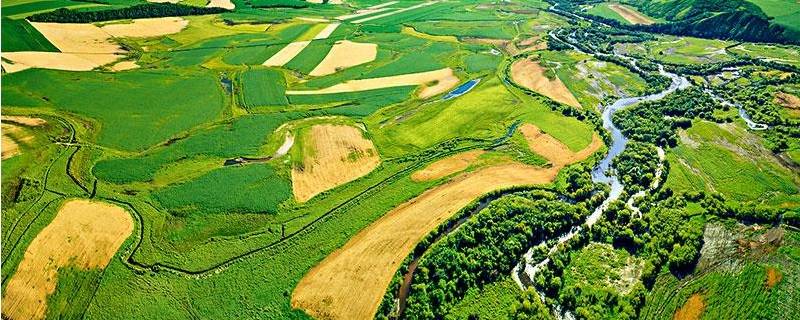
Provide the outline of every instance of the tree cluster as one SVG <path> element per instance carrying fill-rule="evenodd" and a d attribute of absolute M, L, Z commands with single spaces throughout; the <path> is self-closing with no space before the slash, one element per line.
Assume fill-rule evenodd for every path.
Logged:
<path fill-rule="evenodd" d="M 713 114 L 716 109 L 728 110 L 728 107 L 721 106 L 699 88 L 691 87 L 683 90 L 679 90 L 660 100 L 641 103 L 616 112 L 613 116 L 613 121 L 625 135 L 633 140 L 652 143 L 661 146 L 676 146 L 678 141 L 676 133 L 677 128 L 690 128 L 692 119 L 697 118 L 720 122 L 728 122 L 734 120 L 730 118 L 721 119 Z"/>
<path fill-rule="evenodd" d="M 536 191 L 502 197 L 493 202 L 460 227 L 457 232 L 448 236 L 435 246 L 419 262 L 418 271 L 414 276 L 405 316 L 410 319 L 424 319 L 440 317 L 471 288 L 480 288 L 489 283 L 509 274 L 520 258 L 531 246 L 562 233 L 588 215 L 588 210 L 583 203 L 570 204 L 559 199 L 552 192 Z"/>
<path fill-rule="evenodd" d="M 208 8 L 169 3 L 145 3 L 123 8 L 93 11 L 80 11 L 63 8 L 44 13 L 35 14 L 29 17 L 28 20 L 38 22 L 77 23 L 87 23 L 116 20 L 163 17 L 201 15 L 222 13 L 228 11 L 227 9 L 212 7 Z"/>

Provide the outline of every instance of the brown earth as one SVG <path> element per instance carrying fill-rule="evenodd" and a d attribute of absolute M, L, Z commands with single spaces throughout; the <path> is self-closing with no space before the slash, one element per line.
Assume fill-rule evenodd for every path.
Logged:
<path fill-rule="evenodd" d="M 782 276 L 781 272 L 776 269 L 772 267 L 767 267 L 766 270 L 766 280 L 765 284 L 766 288 L 770 289 L 772 288 L 782 280 Z"/>
<path fill-rule="evenodd" d="M 457 154 L 437 161 L 420 170 L 413 173 L 411 177 L 413 181 L 426 181 L 435 180 L 464 170 L 477 160 L 479 156 L 486 152 L 482 150 L 474 150 Z"/>
<path fill-rule="evenodd" d="M 35 28 L 63 53 L 87 53 L 96 54 L 125 53 L 122 48 L 110 40 L 110 35 L 104 30 L 92 24 L 76 23 L 53 23 L 31 22 L 31 25 Z"/>
<path fill-rule="evenodd" d="M 520 127 L 521 132 L 527 141 L 532 151 L 542 156 L 551 162 L 554 167 L 562 167 L 568 164 L 580 161 L 588 157 L 602 146 L 602 141 L 598 135 L 594 134 L 589 146 L 578 152 L 572 152 L 566 145 L 549 135 L 542 132 L 537 126 L 530 124 L 525 124 Z"/>
<path fill-rule="evenodd" d="M 0 159 L 4 160 L 20 154 L 19 146 L 14 139 L 10 138 L 10 133 L 14 132 L 18 132 L 19 127 L 12 125 L 3 123 L 2 126 L 2 139 L 0 145 Z"/>
<path fill-rule="evenodd" d="M 39 118 L 24 116 L 9 116 L 5 115 L 0 118 L 3 121 L 14 122 L 18 124 L 29 126 L 38 126 L 47 123 L 47 121 L 43 119 Z"/>
<path fill-rule="evenodd" d="M 3 297 L 2 314 L 4 319 L 42 319 L 46 316 L 47 299 L 56 289 L 59 268 L 69 265 L 84 269 L 105 268 L 125 240 L 133 230 L 133 221 L 130 215 L 120 207 L 106 203 L 78 199 L 65 202 L 51 223 L 44 228 L 34 239 L 28 247 L 20 264 L 8 283 Z"/>
<path fill-rule="evenodd" d="M 140 67 L 135 61 L 121 61 L 115 64 L 109 68 L 113 71 L 124 71 L 129 70 L 136 69 Z"/>
<path fill-rule="evenodd" d="M 135 19 L 128 23 L 109 24 L 99 27 L 105 32 L 114 37 L 124 37 L 145 38 L 154 37 L 178 33 L 189 25 L 189 21 L 179 17 L 162 17 L 160 18 L 153 18 Z"/>
<path fill-rule="evenodd" d="M 800 98 L 794 95 L 782 92 L 775 93 L 775 102 L 780 105 L 786 108 L 794 110 L 800 110 Z"/>
<path fill-rule="evenodd" d="M 558 77 L 551 80 L 545 76 L 545 69 L 536 62 L 529 59 L 521 59 L 514 62 L 511 67 L 511 76 L 513 81 L 524 87 L 541 94 L 558 102 L 571 106 L 579 108 L 582 106 Z"/>
<path fill-rule="evenodd" d="M 705 308 L 704 299 L 700 293 L 695 293 L 690 296 L 682 307 L 676 311 L 673 317 L 673 320 L 699 320 Z"/>
<path fill-rule="evenodd" d="M 315 125 L 310 128 L 310 132 L 303 144 L 312 147 L 312 155 L 305 155 L 301 166 L 294 167 L 291 171 L 293 192 L 298 202 L 305 202 L 320 193 L 368 174 L 380 163 L 380 158 L 372 142 L 364 137 L 361 131 L 355 127 L 340 125 Z"/>
<path fill-rule="evenodd" d="M 210 2 L 205 6 L 208 7 L 217 7 L 226 9 L 231 10 L 235 9 L 235 4 L 230 0 L 210 0 Z"/>
<path fill-rule="evenodd" d="M 8 73 L 12 73 L 32 68 L 39 68 L 72 71 L 89 71 L 104 65 L 111 63 L 124 56 L 119 54 L 102 54 L 80 53 L 46 52 L 37 52 L 28 51 L 24 52 L 11 52 L 3 53 L 4 62 L 2 61 L 3 69 Z"/>
<path fill-rule="evenodd" d="M 291 301 L 292 307 L 302 309 L 315 318 L 326 319 L 372 319 L 394 274 L 401 263 L 419 241 L 432 230 L 476 198 L 491 191 L 515 186 L 552 183 L 560 169 L 557 165 L 543 168 L 512 162 L 487 167 L 460 175 L 445 183 L 427 191 L 392 210 L 364 229 L 306 274 L 294 290 Z M 596 135 L 591 145 L 572 156 L 558 156 L 550 160 L 557 164 L 564 159 L 580 160 L 580 156 L 588 156 L 602 144 Z M 532 150 L 538 150 L 537 146 L 531 145 Z"/>
<path fill-rule="evenodd" d="M 609 4 L 609 8 L 616 12 L 629 22 L 632 24 L 642 24 L 647 25 L 655 23 L 653 20 L 630 8 L 622 5 L 616 4 Z"/>
<path fill-rule="evenodd" d="M 332 74 L 338 71 L 375 60 L 377 53 L 377 44 L 351 42 L 346 40 L 336 42 L 326 56 L 309 74 L 312 76 L 322 76 Z"/>

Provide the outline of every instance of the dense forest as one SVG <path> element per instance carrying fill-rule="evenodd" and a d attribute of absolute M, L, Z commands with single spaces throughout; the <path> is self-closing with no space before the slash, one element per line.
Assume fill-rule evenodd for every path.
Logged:
<path fill-rule="evenodd" d="M 146 3 L 123 8 L 93 11 L 81 11 L 62 8 L 50 12 L 35 14 L 27 18 L 29 21 L 38 22 L 81 23 L 86 23 L 117 20 L 130 19 L 162 17 L 181 16 L 214 14 L 228 11 L 227 9 L 212 7 L 199 7 L 168 3 Z"/>

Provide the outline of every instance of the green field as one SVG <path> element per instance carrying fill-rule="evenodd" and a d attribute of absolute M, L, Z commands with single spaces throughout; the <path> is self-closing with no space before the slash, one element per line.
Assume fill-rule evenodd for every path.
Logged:
<path fill-rule="evenodd" d="M 287 105 L 288 103 L 285 94 L 286 86 L 284 76 L 281 72 L 268 69 L 256 69 L 246 71 L 241 75 L 242 88 L 244 99 L 244 103 L 248 108 L 262 106 Z"/>

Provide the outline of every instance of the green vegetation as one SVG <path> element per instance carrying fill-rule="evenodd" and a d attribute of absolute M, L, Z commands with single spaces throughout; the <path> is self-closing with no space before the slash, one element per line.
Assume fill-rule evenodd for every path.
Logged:
<path fill-rule="evenodd" d="M 198 178 L 179 185 L 156 191 L 153 196 L 174 215 L 183 216 L 196 212 L 209 213 L 272 213 L 276 212 L 278 204 L 291 196 L 291 189 L 288 181 L 278 176 L 268 164 L 251 164 L 243 166 L 230 166 L 214 170 Z"/>
<path fill-rule="evenodd" d="M 795 207 L 800 204 L 799 191 L 797 187 L 798 175 L 783 167 L 761 146 L 758 138 L 747 132 L 742 127 L 729 124 L 720 125 L 703 121 L 698 121 L 681 135 L 681 145 L 671 151 L 667 158 L 671 165 L 669 176 L 664 187 L 676 190 L 714 192 L 718 192 L 733 200 Z"/>
<path fill-rule="evenodd" d="M 140 71 L 120 73 L 89 73 L 36 70 L 5 75 L 2 90 L 4 105 L 15 106 L 52 108 L 85 116 L 100 123 L 97 141 L 100 145 L 132 151 L 141 151 L 194 127 L 217 118 L 222 113 L 223 103 L 222 89 L 215 77 L 206 72 L 189 72 L 181 74 Z"/>
<path fill-rule="evenodd" d="M 2 17 L 2 36 L 4 40 L 2 42 L 2 51 L 6 52 L 23 51 L 37 51 L 58 52 L 58 49 L 56 48 L 33 27 L 25 20 L 14 20 Z"/>
<path fill-rule="evenodd" d="M 484 287 L 480 290 L 472 289 L 465 294 L 461 301 L 454 305 L 444 319 L 466 319 L 470 318 L 485 319 L 511 319 L 515 313 L 514 306 L 517 302 L 521 293 L 513 280 L 510 277 L 503 280 L 499 280 Z"/>
<path fill-rule="evenodd" d="M 609 3 L 601 3 L 591 7 L 590 9 L 586 11 L 589 14 L 609 19 L 615 20 L 622 24 L 626 25 L 630 25 L 630 22 L 608 6 Z"/>
<path fill-rule="evenodd" d="M 282 73 L 278 71 L 267 69 L 255 69 L 245 71 L 241 77 L 241 85 L 243 93 L 245 106 L 249 108 L 260 106 L 287 105 L 288 101 L 285 96 L 286 84 Z"/>

